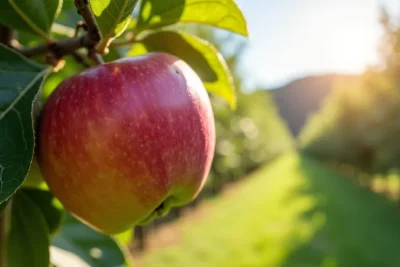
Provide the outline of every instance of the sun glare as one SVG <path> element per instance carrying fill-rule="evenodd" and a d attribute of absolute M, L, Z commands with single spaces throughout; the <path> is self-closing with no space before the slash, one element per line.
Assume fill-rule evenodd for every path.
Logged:
<path fill-rule="evenodd" d="M 246 67 L 249 71 L 249 85 L 257 81 L 269 88 L 281 85 L 296 77 L 313 74 L 324 73 L 362 73 L 368 65 L 379 64 L 378 46 L 382 31 L 378 21 L 380 12 L 378 0 L 339 0 L 335 1 L 327 0 L 294 1 L 284 0 L 278 2 L 263 0 L 253 0 L 252 4 L 244 0 L 237 1 L 243 8 L 249 19 L 250 39 L 249 46 L 243 59 Z"/>
<path fill-rule="evenodd" d="M 363 32 L 358 28 L 349 26 L 339 25 L 331 30 L 329 35 L 321 47 L 321 52 L 326 54 L 328 60 L 326 63 L 328 68 L 339 70 L 343 72 L 358 73 L 363 71 L 369 65 L 375 63 L 376 59 L 376 47 L 369 45 L 374 40 L 367 28 Z"/>

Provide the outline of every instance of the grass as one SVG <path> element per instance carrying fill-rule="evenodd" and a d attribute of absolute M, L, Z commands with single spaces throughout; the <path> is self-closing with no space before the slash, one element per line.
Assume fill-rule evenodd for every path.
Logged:
<path fill-rule="evenodd" d="M 137 266 L 156 267 L 166 266 L 183 267 L 230 267 L 241 266 L 258 267 L 306 267 L 311 266 L 336 267 L 366 267 L 370 266 L 385 267 L 400 267 L 400 213 L 395 204 L 352 183 L 346 178 L 328 169 L 309 159 L 296 155 L 287 155 L 270 164 L 227 192 L 221 197 L 202 206 L 195 216 L 183 219 L 172 227 L 177 239 L 171 244 L 145 253 L 137 259 Z"/>

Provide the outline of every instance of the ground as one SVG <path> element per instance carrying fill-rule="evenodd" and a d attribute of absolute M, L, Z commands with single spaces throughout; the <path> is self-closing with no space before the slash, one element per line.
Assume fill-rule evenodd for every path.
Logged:
<path fill-rule="evenodd" d="M 357 185 L 349 179 L 333 171 L 310 159 L 294 154 L 282 157 L 252 175 L 230 189 L 219 198 L 205 203 L 190 215 L 175 223 L 159 229 L 150 238 L 150 249 L 140 255 L 136 255 L 136 267 L 172 267 L 233 267 L 237 266 L 244 267 L 311 267 L 315 266 L 332 267 L 400 267 L 400 213 L 395 203 L 389 201 L 383 197 Z"/>

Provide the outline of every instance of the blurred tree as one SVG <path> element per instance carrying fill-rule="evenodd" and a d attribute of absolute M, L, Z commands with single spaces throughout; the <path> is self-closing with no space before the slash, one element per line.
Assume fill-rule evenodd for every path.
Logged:
<path fill-rule="evenodd" d="M 241 69 L 240 61 L 246 47 L 246 42 L 236 35 L 202 26 L 188 26 L 183 29 L 209 41 L 222 53 L 232 74 L 235 85 L 238 107 L 234 110 L 228 109 L 225 102 L 215 95 L 211 96 L 215 119 L 217 135 L 216 151 L 210 175 L 204 194 L 216 194 L 228 182 L 234 181 L 243 177 L 250 172 L 256 169 L 278 155 L 292 148 L 294 143 L 286 125 L 277 112 L 277 108 L 270 94 L 264 90 L 245 87 L 245 70 Z"/>
<path fill-rule="evenodd" d="M 321 111 L 312 117 L 303 129 L 299 139 L 304 151 L 322 160 L 334 160 L 338 162 L 349 163 L 369 173 L 386 173 L 391 169 L 400 167 L 400 142 L 398 137 L 400 133 L 400 75 L 400 27 L 392 22 L 387 12 L 383 10 L 381 18 L 381 24 L 385 32 L 382 38 L 380 48 L 384 68 L 371 68 L 353 82 L 346 81 L 338 83 L 334 92 L 328 99 Z"/>
<path fill-rule="evenodd" d="M 381 26 L 384 32 L 380 42 L 379 49 L 380 55 L 382 59 L 384 68 L 384 72 L 395 82 L 395 86 L 398 87 L 400 84 L 400 78 L 398 74 L 400 70 L 400 25 L 397 20 L 397 18 L 391 17 L 387 9 L 383 8 L 381 9 L 380 22 Z"/>

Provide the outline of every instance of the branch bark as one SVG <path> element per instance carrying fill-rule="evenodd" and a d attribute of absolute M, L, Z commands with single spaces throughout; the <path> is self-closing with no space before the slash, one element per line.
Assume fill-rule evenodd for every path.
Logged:
<path fill-rule="evenodd" d="M 45 43 L 32 47 L 27 47 L 18 49 L 19 52 L 28 57 L 43 55 L 49 52 L 53 52 L 56 57 L 60 58 L 65 55 L 70 54 L 76 50 L 84 47 L 92 45 L 92 41 L 87 38 L 87 35 L 83 35 L 83 36 L 71 38 L 61 39 L 51 43 Z"/>
<path fill-rule="evenodd" d="M 88 50 L 88 54 L 89 58 L 90 58 L 98 65 L 103 64 L 104 62 L 101 56 L 99 56 L 101 55 L 95 52 L 97 51 L 93 48 L 92 48 Z"/>
<path fill-rule="evenodd" d="M 88 39 L 93 42 L 93 46 L 97 44 L 100 40 L 101 38 L 99 30 L 92 12 L 91 11 L 89 3 L 89 0 L 75 0 L 75 5 L 78 11 L 78 12 L 83 18 L 87 26 L 87 31 L 88 29 L 87 35 L 87 39 Z"/>

